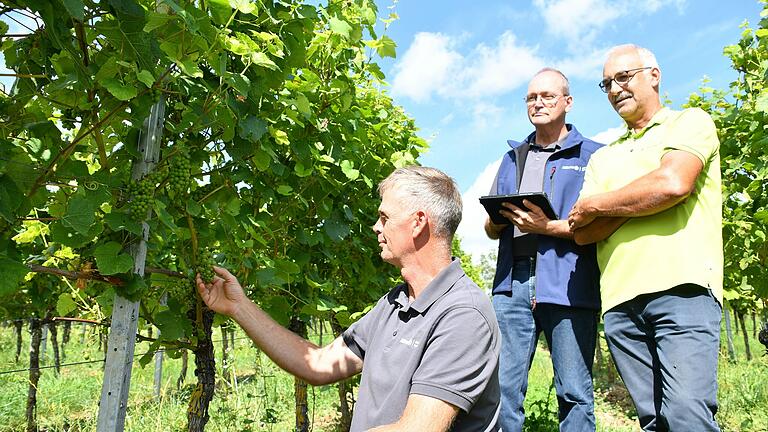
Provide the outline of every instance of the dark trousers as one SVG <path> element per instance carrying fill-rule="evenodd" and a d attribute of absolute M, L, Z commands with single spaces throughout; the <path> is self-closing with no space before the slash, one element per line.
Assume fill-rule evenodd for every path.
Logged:
<path fill-rule="evenodd" d="M 709 290 L 693 284 L 686 284 L 661 292 L 639 296 L 607 311 L 604 317 L 606 339 L 617 368 L 634 402 L 642 429 L 648 431 L 720 431 L 714 417 L 717 411 L 717 371 L 720 329 L 721 307 Z"/>

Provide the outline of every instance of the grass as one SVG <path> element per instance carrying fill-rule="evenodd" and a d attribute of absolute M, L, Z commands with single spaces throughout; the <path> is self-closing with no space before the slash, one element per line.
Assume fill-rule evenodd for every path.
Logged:
<path fill-rule="evenodd" d="M 293 378 L 281 371 L 238 332 L 234 352 L 234 366 L 238 379 L 236 391 L 219 380 L 215 397 L 211 405 L 207 431 L 290 431 L 294 426 Z M 724 431 L 768 431 L 768 357 L 761 356 L 765 349 L 751 336 L 751 320 L 749 330 L 754 358 L 750 363 L 745 360 L 742 335 L 733 335 L 738 358 L 735 363 L 728 361 L 724 341 L 719 373 L 719 422 Z M 43 369 L 38 392 L 38 421 L 42 431 L 95 431 L 102 376 L 101 363 L 66 366 L 57 377 L 53 369 Z M 153 365 L 141 368 L 136 361 L 133 370 L 128 412 L 125 431 L 183 431 L 186 424 L 186 404 L 192 389 L 194 364 L 191 357 L 185 386 L 177 391 L 176 384 L 182 361 L 165 357 L 162 390 L 163 397 L 158 400 L 153 397 Z M 27 372 L 1 373 L 27 367 L 29 335 L 25 332 L 20 363 L 14 363 L 15 341 L 12 328 L 0 328 L 0 432 L 26 430 L 24 415 L 27 393 Z M 603 340 L 603 361 L 595 370 L 596 415 L 598 431 L 605 432 L 639 431 L 632 404 L 611 362 Z M 556 432 L 558 428 L 551 364 L 545 346 L 541 343 L 531 369 L 526 407 L 527 418 L 525 430 L 529 432 Z M 338 416 L 338 399 L 336 386 L 323 386 L 309 389 L 309 405 L 312 430 L 330 432 L 337 430 Z M 74 325 L 65 363 L 102 359 L 103 355 L 98 346 L 98 339 L 87 326 L 84 336 L 80 326 Z M 217 342 L 217 368 L 221 367 L 221 344 Z M 52 349 L 48 344 L 46 365 L 52 365 Z M 137 344 L 136 352 L 142 354 L 147 348 L 147 343 Z M 214 334 L 214 341 L 221 338 L 217 328 Z"/>

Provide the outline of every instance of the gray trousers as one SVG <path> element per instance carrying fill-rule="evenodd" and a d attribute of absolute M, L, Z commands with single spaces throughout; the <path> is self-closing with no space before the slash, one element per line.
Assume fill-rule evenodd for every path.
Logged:
<path fill-rule="evenodd" d="M 647 431 L 721 431 L 714 417 L 717 411 L 717 370 L 720 330 L 721 306 L 708 289 L 692 284 L 686 284 L 661 292 L 639 296 L 608 311 L 604 317 L 606 339 L 617 368 L 635 404 L 641 427 Z"/>

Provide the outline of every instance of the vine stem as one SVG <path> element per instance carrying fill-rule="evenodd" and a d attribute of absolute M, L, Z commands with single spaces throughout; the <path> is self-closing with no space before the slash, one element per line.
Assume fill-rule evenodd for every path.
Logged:
<path fill-rule="evenodd" d="M 102 275 L 95 269 L 88 271 L 71 271 L 39 265 L 30 264 L 26 266 L 32 271 L 30 272 L 51 274 L 60 276 L 75 280 L 80 279 L 94 280 L 111 284 L 117 286 L 124 286 L 124 281 L 115 276 Z M 157 268 L 145 267 L 145 273 L 152 273 L 165 275 L 178 278 L 185 278 L 186 276 L 182 273 L 170 270 Z"/>
<path fill-rule="evenodd" d="M 5 77 L 26 78 L 48 78 L 48 76 L 47 75 L 37 74 L 18 74 L 4 73 L 0 73 L 0 76 Z"/>

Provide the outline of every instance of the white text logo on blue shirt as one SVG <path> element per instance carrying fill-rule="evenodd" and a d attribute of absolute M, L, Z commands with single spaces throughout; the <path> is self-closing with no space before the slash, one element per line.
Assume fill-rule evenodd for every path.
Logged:
<path fill-rule="evenodd" d="M 560 168 L 563 170 L 567 170 L 582 171 L 582 172 L 586 171 L 586 166 L 566 165 L 565 165 Z"/>

